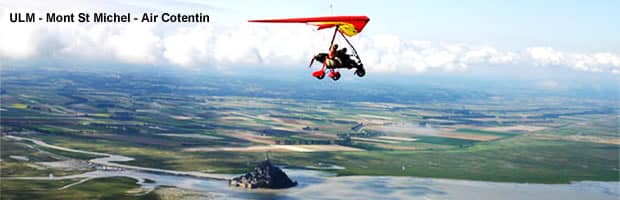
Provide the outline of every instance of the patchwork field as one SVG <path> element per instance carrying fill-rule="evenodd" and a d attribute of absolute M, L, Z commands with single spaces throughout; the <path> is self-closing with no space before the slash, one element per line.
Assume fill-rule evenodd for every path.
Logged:
<path fill-rule="evenodd" d="M 348 93 L 326 94 L 324 90 L 304 89 L 258 89 L 251 83 L 235 83 L 225 80 L 211 81 L 197 80 L 178 82 L 155 75 L 125 75 L 121 78 L 104 74 L 75 72 L 71 76 L 58 72 L 12 72 L 3 73 L 0 112 L 1 135 L 17 135 L 39 139 L 49 143 L 66 147 L 131 156 L 137 159 L 127 162 L 132 165 L 170 169 L 222 173 L 242 173 L 253 167 L 253 162 L 262 160 L 269 151 L 275 163 L 295 167 L 314 166 L 318 163 L 326 163 L 345 167 L 331 172 L 341 175 L 380 175 L 415 176 L 522 182 L 565 182 L 579 180 L 618 180 L 619 112 L 613 101 L 563 97 L 531 96 L 510 96 L 502 98 L 470 91 L 465 92 L 417 88 L 416 92 L 401 92 L 388 89 L 363 89 Z M 25 143 L 8 143 L 3 139 L 0 165 L 3 176 L 42 175 L 79 173 L 78 168 L 67 171 L 55 169 L 89 159 L 87 155 L 65 153 L 47 149 L 34 150 Z"/>
<path fill-rule="evenodd" d="M 182 150 L 188 152 L 214 152 L 221 151 L 244 152 L 308 152 L 347 151 L 364 151 L 361 149 L 351 147 L 336 145 L 263 145 L 261 146 L 235 147 L 205 147 L 189 148 Z"/>

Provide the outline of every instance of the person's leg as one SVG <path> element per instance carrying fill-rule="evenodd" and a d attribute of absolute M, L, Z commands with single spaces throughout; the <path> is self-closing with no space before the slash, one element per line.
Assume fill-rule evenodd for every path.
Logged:
<path fill-rule="evenodd" d="M 326 66 L 329 68 L 333 68 L 335 65 L 335 61 L 332 59 L 327 58 L 326 61 Z"/>

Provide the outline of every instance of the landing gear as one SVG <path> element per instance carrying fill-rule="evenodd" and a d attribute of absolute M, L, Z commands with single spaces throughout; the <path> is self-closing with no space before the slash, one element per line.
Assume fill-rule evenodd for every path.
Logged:
<path fill-rule="evenodd" d="M 324 78 L 325 76 L 325 72 L 323 70 L 319 70 L 319 71 L 312 72 L 314 73 L 312 75 L 316 78 L 320 80 Z"/>
<path fill-rule="evenodd" d="M 340 80 L 338 79 L 342 76 L 341 75 L 340 73 L 336 71 L 331 71 L 333 72 L 330 72 L 328 76 L 334 80 L 335 81 Z"/>
<path fill-rule="evenodd" d="M 358 68 L 355 72 L 355 74 L 359 77 L 361 77 L 365 76 L 365 69 L 362 67 Z"/>

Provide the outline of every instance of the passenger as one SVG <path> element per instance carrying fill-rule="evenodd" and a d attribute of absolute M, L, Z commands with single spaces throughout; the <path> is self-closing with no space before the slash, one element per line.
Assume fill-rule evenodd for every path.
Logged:
<path fill-rule="evenodd" d="M 326 66 L 329 68 L 333 68 L 340 65 L 341 61 L 340 62 L 340 58 L 337 57 L 336 54 L 338 50 L 338 46 L 337 44 L 333 44 L 329 51 L 328 56 L 325 61 Z"/>

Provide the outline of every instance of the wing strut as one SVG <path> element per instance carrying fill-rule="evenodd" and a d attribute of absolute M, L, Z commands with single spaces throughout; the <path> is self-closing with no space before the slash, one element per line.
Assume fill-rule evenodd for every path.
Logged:
<path fill-rule="evenodd" d="M 329 49 L 331 49 L 331 48 L 333 44 L 337 33 L 338 33 L 339 25 L 335 26 L 335 29 L 332 39 L 330 43 Z"/>
<path fill-rule="evenodd" d="M 338 32 L 339 25 L 336 25 L 335 28 L 330 44 L 329 49 L 328 47 L 328 52 L 331 51 L 332 46 L 335 40 L 336 35 Z M 322 69 L 323 70 L 325 70 L 326 64 L 328 62 L 323 62 Z M 332 70 L 333 72 L 333 69 Z"/>

